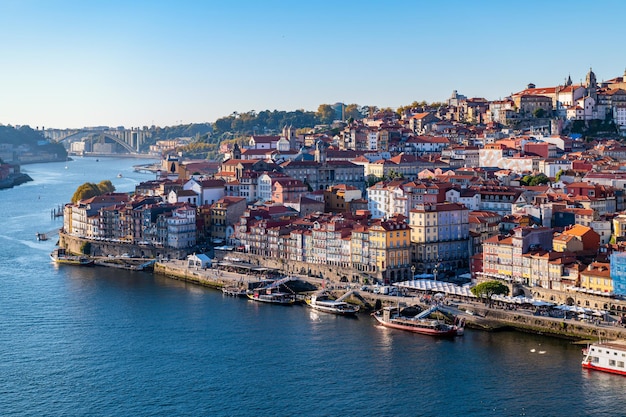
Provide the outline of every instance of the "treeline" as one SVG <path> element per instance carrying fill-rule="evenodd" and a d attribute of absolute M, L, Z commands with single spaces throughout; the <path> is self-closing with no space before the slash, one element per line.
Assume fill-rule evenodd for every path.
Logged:
<path fill-rule="evenodd" d="M 24 145 L 28 145 L 32 147 L 34 151 L 40 151 L 44 152 L 55 153 L 64 158 L 68 155 L 63 145 L 54 143 L 49 143 L 40 131 L 32 129 L 28 126 L 21 126 L 17 128 L 9 125 L 0 125 L 0 143 L 7 144 L 11 144 L 15 146 Z"/>
<path fill-rule="evenodd" d="M 244 113 L 234 113 L 228 116 L 216 120 L 213 126 L 215 135 L 218 136 L 230 135 L 228 136 L 251 135 L 257 134 L 262 135 L 276 133 L 282 130 L 283 126 L 292 126 L 297 129 L 299 128 L 312 127 L 321 123 L 315 112 L 301 110 L 291 111 L 290 112 L 274 110 L 274 111 L 265 110 L 260 112 L 251 111 Z"/>
<path fill-rule="evenodd" d="M 146 148 L 157 141 L 183 137 L 193 137 L 192 143 L 178 149 L 189 157 L 214 159 L 219 156 L 219 145 L 223 142 L 242 142 L 251 135 L 278 135 L 286 125 L 298 130 L 313 128 L 320 125 L 330 126 L 334 122 L 338 120 L 349 122 L 378 114 L 385 113 L 389 116 L 406 109 L 421 106 L 439 107 L 444 103 L 427 103 L 423 101 L 400 107 L 395 111 L 390 108 L 379 108 L 375 106 L 363 106 L 356 104 L 321 104 L 316 111 L 295 110 L 295 111 L 266 110 L 258 112 L 253 110 L 241 113 L 234 112 L 227 116 L 219 118 L 213 124 L 207 123 L 183 125 L 167 127 L 153 127 L 151 138 L 144 144 Z"/>

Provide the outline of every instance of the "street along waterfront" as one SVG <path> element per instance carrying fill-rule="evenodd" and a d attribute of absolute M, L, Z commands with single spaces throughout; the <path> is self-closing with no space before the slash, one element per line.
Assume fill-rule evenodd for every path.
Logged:
<path fill-rule="evenodd" d="M 626 406 L 623 394 L 624 377 L 582 370 L 580 347 L 562 340 L 512 332 L 491 333 L 467 330 L 462 338 L 443 340 L 381 328 L 368 315 L 353 319 L 315 312 L 302 306 L 282 308 L 224 296 L 218 291 L 146 273 L 99 267 L 87 268 L 54 265 L 49 258 L 56 238 L 38 242 L 34 234 L 60 226 L 61 220 L 50 218 L 49 209 L 69 200 L 79 184 L 110 179 L 120 191 L 131 191 L 135 181 L 151 179 L 151 174 L 132 174 L 132 166 L 138 161 L 80 158 L 68 164 L 41 164 L 24 167 L 34 181 L 13 189 L 1 191 L 0 212 L 4 216 L 0 236 L 0 353 L 2 360 L 0 407 L 4 415 L 273 415 L 565 415 L 611 415 Z"/>

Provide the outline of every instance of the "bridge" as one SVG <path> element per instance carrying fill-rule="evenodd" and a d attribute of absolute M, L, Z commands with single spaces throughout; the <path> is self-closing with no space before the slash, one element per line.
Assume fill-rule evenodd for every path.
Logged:
<path fill-rule="evenodd" d="M 131 154 L 135 154 L 139 153 L 140 148 L 151 135 L 149 130 L 130 129 L 86 128 L 84 129 L 48 129 L 43 131 L 44 136 L 50 140 L 57 143 L 63 143 L 67 149 L 72 153 L 113 153 L 126 152 Z"/>

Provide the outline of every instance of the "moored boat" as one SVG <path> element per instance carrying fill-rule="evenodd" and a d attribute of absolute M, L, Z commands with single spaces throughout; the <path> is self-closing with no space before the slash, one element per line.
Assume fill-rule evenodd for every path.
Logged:
<path fill-rule="evenodd" d="M 355 315 L 359 310 L 359 306 L 350 304 L 346 302 L 332 299 L 326 294 L 313 294 L 310 298 L 306 300 L 306 304 L 313 309 L 320 311 L 340 315 Z"/>
<path fill-rule="evenodd" d="M 582 367 L 586 369 L 592 369 L 626 376 L 626 341 L 620 340 L 613 340 L 615 341 L 599 342 L 590 344 L 587 348 L 583 349 L 584 358 L 582 362 Z"/>
<path fill-rule="evenodd" d="M 248 298 L 254 301 L 274 304 L 285 305 L 293 305 L 296 300 L 295 295 L 282 292 L 274 292 L 270 289 L 262 288 L 247 292 Z"/>
<path fill-rule="evenodd" d="M 448 324 L 441 320 L 426 317 L 437 309 L 432 308 L 414 317 L 402 316 L 398 307 L 386 307 L 374 313 L 371 314 L 382 326 L 417 333 L 434 336 L 447 337 L 459 336 L 463 334 L 463 327 L 462 323 L 456 324 Z"/>
<path fill-rule="evenodd" d="M 247 295 L 247 290 L 243 288 L 236 286 L 225 286 L 227 287 L 222 287 L 222 293 L 225 295 L 236 297 L 246 297 Z"/>
<path fill-rule="evenodd" d="M 59 248 L 53 251 L 50 256 L 52 260 L 58 264 L 70 265 L 83 266 L 93 266 L 94 262 L 93 260 L 83 256 L 68 255 L 64 249 Z"/>

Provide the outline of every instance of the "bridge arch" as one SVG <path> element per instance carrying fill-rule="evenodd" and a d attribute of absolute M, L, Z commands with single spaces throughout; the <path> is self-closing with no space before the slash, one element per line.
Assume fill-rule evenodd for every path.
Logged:
<path fill-rule="evenodd" d="M 73 131 L 68 131 L 66 135 L 60 137 L 55 139 L 56 142 L 59 143 L 70 141 L 73 139 L 85 139 L 93 141 L 97 138 L 101 138 L 110 140 L 119 145 L 128 152 L 132 154 L 137 154 L 138 150 L 134 148 L 131 144 L 127 143 L 124 139 L 116 135 L 115 132 L 105 131 L 81 130 L 71 130 Z"/>

